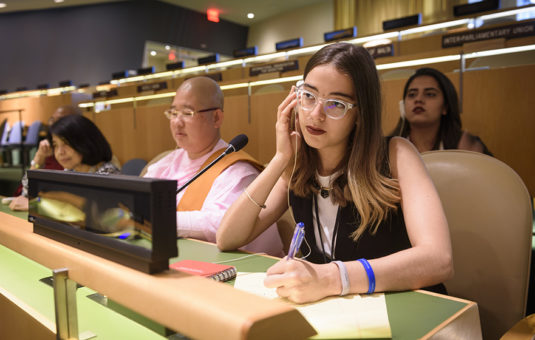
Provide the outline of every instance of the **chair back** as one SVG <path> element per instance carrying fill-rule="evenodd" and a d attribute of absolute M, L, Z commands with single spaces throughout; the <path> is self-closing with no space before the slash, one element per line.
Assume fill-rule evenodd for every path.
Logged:
<path fill-rule="evenodd" d="M 139 158 L 129 159 L 126 163 L 125 162 L 121 169 L 121 173 L 126 175 L 139 176 L 141 172 L 148 162 L 144 160 Z"/>
<path fill-rule="evenodd" d="M 38 121 L 35 121 L 29 126 L 24 143 L 25 146 L 37 146 L 39 142 L 39 133 L 41 129 L 42 124 L 41 121 L 36 120 Z"/>
<path fill-rule="evenodd" d="M 24 122 L 22 121 L 16 121 L 10 131 L 7 145 L 17 145 L 22 143 L 22 132 L 24 128 Z"/>
<path fill-rule="evenodd" d="M 446 215 L 451 235 L 455 275 L 453 279 L 445 282 L 449 294 L 474 301 L 478 303 L 484 339 L 497 339 L 525 315 L 531 252 L 532 212 L 530 196 L 522 180 L 512 168 L 497 159 L 480 153 L 457 150 L 423 152 L 422 157 L 440 196 Z"/>

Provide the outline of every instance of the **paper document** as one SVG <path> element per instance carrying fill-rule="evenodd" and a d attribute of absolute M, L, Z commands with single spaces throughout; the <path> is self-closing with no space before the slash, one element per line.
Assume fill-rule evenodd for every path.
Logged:
<path fill-rule="evenodd" d="M 236 278 L 234 287 L 241 290 L 271 299 L 279 299 L 294 306 L 316 330 L 318 334 L 311 339 L 323 339 L 334 338 L 338 339 L 361 338 L 392 338 L 384 294 L 380 293 L 369 295 L 350 295 L 343 297 L 329 297 L 314 303 L 306 304 L 295 304 L 285 299 L 279 298 L 274 289 L 266 288 L 263 283 L 266 273 L 247 273 L 239 272 Z"/>

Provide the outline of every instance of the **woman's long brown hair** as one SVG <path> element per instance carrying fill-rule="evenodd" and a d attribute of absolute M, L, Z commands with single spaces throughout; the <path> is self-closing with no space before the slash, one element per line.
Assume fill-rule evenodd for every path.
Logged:
<path fill-rule="evenodd" d="M 370 227 L 371 233 L 375 233 L 381 222 L 388 218 L 389 213 L 396 209 L 400 199 L 400 194 L 398 182 L 391 178 L 388 164 L 387 147 L 381 128 L 381 95 L 379 79 L 374 61 L 365 48 L 345 43 L 336 43 L 324 47 L 311 57 L 305 68 L 304 80 L 313 68 L 320 65 L 331 64 L 340 72 L 346 74 L 352 79 L 355 89 L 357 101 L 357 116 L 354 128 L 350 135 L 346 154 L 335 170 L 339 175 L 333 182 L 332 198 L 334 203 L 344 206 L 352 200 L 360 215 L 357 229 L 353 232 L 352 236 L 355 241 Z M 302 146 L 297 155 L 297 168 L 289 186 L 296 196 L 306 197 L 312 193 L 317 194 L 318 189 L 314 183 L 319 163 L 319 157 L 316 149 L 310 147 L 303 141 Z"/>

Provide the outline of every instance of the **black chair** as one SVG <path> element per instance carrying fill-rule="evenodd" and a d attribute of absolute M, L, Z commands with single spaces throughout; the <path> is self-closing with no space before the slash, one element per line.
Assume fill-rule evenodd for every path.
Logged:
<path fill-rule="evenodd" d="M 9 126 L 6 130 L 6 125 L 8 125 L 7 120 L 8 119 L 4 119 L 0 124 L 0 140 L 4 141 L 4 138 L 7 142 L 7 134 L 9 130 Z M 5 138 L 4 136 L 5 134 Z"/>
<path fill-rule="evenodd" d="M 135 158 L 130 160 L 129 160 L 123 165 L 121 169 L 121 173 L 125 175 L 138 176 L 139 176 L 141 172 L 147 163 L 148 162 L 144 160 L 139 158 Z"/>
<path fill-rule="evenodd" d="M 24 127 L 25 126 L 23 121 L 17 121 L 10 130 L 8 139 L 7 141 L 6 150 L 8 154 L 8 159 L 10 159 L 9 164 L 11 166 L 15 165 L 14 164 L 12 153 L 13 150 L 20 150 L 21 148 L 23 135 Z M 22 157 L 20 157 L 20 161 L 22 164 Z"/>
<path fill-rule="evenodd" d="M 8 146 L 8 140 L 10 129 L 10 125 L 6 118 L 1 124 L 0 129 L 1 136 L 0 139 L 0 150 L 2 154 L 2 165 L 3 167 L 5 163 L 10 164 L 11 164 L 11 153 Z"/>

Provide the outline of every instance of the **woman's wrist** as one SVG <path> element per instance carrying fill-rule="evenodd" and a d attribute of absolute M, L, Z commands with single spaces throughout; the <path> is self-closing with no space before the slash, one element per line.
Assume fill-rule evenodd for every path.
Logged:
<path fill-rule="evenodd" d="M 42 167 L 44 162 L 43 162 L 39 160 L 36 159 L 38 158 L 34 158 L 31 162 L 31 169 L 38 169 Z"/>
<path fill-rule="evenodd" d="M 281 175 L 282 173 L 286 168 L 289 162 L 289 158 L 288 158 L 283 154 L 279 152 L 277 152 L 270 162 L 268 166 L 270 166 L 274 168 L 275 169 L 280 170 Z"/>
<path fill-rule="evenodd" d="M 325 286 L 327 290 L 327 296 L 339 295 L 342 291 L 342 283 L 339 270 L 338 265 L 333 262 L 324 265 L 325 271 L 325 277 L 324 279 L 327 284 Z"/>
<path fill-rule="evenodd" d="M 32 161 L 31 160 L 31 165 L 34 166 L 34 164 L 36 168 L 39 168 L 43 166 L 45 162 L 45 158 L 47 157 L 43 156 L 38 150 L 35 155 Z"/>

